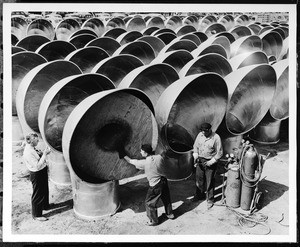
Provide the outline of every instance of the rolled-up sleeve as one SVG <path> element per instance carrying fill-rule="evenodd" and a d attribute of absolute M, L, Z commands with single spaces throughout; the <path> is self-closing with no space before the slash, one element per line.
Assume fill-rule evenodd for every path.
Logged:
<path fill-rule="evenodd" d="M 141 170 L 145 170 L 145 166 L 147 162 L 147 160 L 145 159 L 140 160 L 136 159 L 131 159 L 130 158 L 129 163 L 133 164 L 136 168 Z"/>

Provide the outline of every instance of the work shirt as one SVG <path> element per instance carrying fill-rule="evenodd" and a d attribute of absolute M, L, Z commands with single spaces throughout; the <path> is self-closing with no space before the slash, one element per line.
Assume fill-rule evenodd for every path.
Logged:
<path fill-rule="evenodd" d="M 194 153 L 198 153 L 198 156 L 202 158 L 209 159 L 215 158 L 215 160 L 219 160 L 222 156 L 223 154 L 223 150 L 220 136 L 212 131 L 211 135 L 209 137 L 205 137 L 205 136 L 201 131 L 197 136 L 195 142 L 194 141 L 193 151 Z"/>
<path fill-rule="evenodd" d="M 24 147 L 23 158 L 24 162 L 29 171 L 34 172 L 36 172 L 42 170 L 47 165 L 46 161 L 41 164 L 39 164 L 40 157 L 38 153 L 35 149 L 34 147 L 29 144 L 26 144 L 25 149 Z"/>
<path fill-rule="evenodd" d="M 142 160 L 134 159 L 130 159 L 130 163 L 136 166 L 137 169 L 144 170 L 148 181 L 149 181 L 149 184 L 151 187 L 157 185 L 161 178 L 161 176 L 158 171 L 158 170 L 162 163 L 163 159 L 164 158 L 160 155 L 150 155 L 152 156 L 147 156 L 146 159 L 140 159 Z"/>

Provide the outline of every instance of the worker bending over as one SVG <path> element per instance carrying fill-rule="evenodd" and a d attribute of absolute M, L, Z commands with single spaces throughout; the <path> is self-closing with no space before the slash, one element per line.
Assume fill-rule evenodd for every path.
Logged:
<path fill-rule="evenodd" d="M 172 211 L 172 208 L 168 183 L 167 179 L 158 172 L 159 168 L 163 165 L 163 158 L 160 154 L 154 155 L 151 144 L 145 144 L 141 146 L 141 154 L 145 159 L 140 160 L 136 159 L 131 159 L 127 156 L 123 157 L 126 161 L 134 165 L 137 169 L 144 170 L 150 186 L 147 192 L 145 202 L 145 206 L 147 215 L 150 220 L 146 225 L 153 226 L 158 225 L 159 221 L 157 213 L 157 204 L 160 198 L 164 204 L 166 215 L 169 219 L 174 219 L 175 217 Z"/>

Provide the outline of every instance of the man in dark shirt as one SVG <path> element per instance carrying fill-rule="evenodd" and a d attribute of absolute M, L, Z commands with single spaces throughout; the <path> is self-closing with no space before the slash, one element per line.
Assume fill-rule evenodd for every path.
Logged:
<path fill-rule="evenodd" d="M 196 191 L 192 201 L 197 201 L 206 198 L 207 202 L 207 207 L 208 209 L 212 207 L 214 202 L 214 184 L 215 180 L 214 178 L 216 171 L 217 165 L 217 161 L 221 158 L 223 154 L 223 150 L 220 136 L 212 131 L 210 123 L 203 123 L 200 128 L 200 132 L 197 136 L 194 143 L 193 150 L 193 155 L 196 168 Z M 206 197 L 204 196 L 206 191 Z"/>

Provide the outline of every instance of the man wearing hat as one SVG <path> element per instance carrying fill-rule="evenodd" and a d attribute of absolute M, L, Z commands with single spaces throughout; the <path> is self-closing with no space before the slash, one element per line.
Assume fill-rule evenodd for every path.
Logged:
<path fill-rule="evenodd" d="M 146 159 L 137 160 L 139 159 L 130 159 L 127 155 L 123 156 L 126 161 L 134 165 L 137 169 L 144 170 L 150 185 L 149 189 L 148 189 L 145 201 L 145 206 L 147 215 L 150 220 L 146 225 L 155 226 L 159 224 L 157 212 L 157 204 L 160 198 L 164 205 L 167 218 L 171 219 L 175 218 L 173 213 L 172 208 L 168 183 L 167 179 L 159 173 L 159 169 L 163 164 L 163 157 L 159 154 L 155 155 L 151 145 L 149 144 L 142 144 L 140 154 Z"/>
<path fill-rule="evenodd" d="M 212 207 L 214 202 L 214 186 L 215 181 L 214 177 L 216 172 L 217 164 L 218 160 L 223 156 L 223 150 L 220 136 L 216 133 L 211 131 L 211 124 L 207 123 L 203 123 L 200 127 L 200 132 L 197 136 L 194 143 L 193 150 L 193 154 L 196 171 L 195 177 L 196 183 L 196 191 L 192 201 L 204 200 L 205 198 L 207 201 L 207 207 L 208 209 Z"/>

